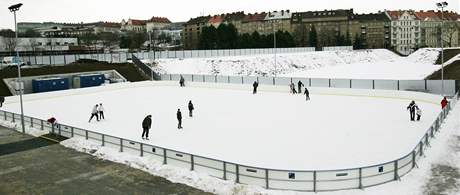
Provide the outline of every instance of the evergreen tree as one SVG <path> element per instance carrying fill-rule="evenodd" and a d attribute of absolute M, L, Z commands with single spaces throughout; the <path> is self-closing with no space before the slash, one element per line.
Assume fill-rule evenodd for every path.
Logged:
<path fill-rule="evenodd" d="M 314 25 L 313 25 L 310 30 L 309 35 L 309 45 L 310 47 L 314 47 L 317 48 L 318 46 L 318 38 L 316 29 Z"/>

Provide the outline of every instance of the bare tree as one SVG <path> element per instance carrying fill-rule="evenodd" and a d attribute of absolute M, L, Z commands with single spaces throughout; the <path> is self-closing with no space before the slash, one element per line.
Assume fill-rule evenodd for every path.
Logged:
<path fill-rule="evenodd" d="M 12 52 L 16 50 L 15 49 L 18 44 L 17 40 L 15 38 L 9 37 L 3 37 L 3 43 L 5 46 L 5 50 L 8 51 Z"/>
<path fill-rule="evenodd" d="M 443 40 L 448 47 L 452 47 L 456 37 L 455 35 L 457 35 L 458 37 L 459 31 L 459 27 L 458 23 L 454 22 L 448 22 L 450 23 L 446 23 L 444 27 L 444 33 Z"/>

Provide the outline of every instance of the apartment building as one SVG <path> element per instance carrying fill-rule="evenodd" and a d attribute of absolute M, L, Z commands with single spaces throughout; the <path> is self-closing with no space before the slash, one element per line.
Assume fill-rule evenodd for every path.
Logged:
<path fill-rule="evenodd" d="M 297 12 L 292 14 L 291 23 L 293 30 L 304 28 L 312 29 L 310 28 L 314 25 L 317 32 L 318 38 L 318 47 L 331 46 L 335 46 L 337 42 L 338 35 L 346 35 L 347 33 L 351 33 L 352 24 L 353 16 L 353 9 L 341 9 L 339 10 L 310 11 L 306 12 Z"/>
<path fill-rule="evenodd" d="M 127 21 L 123 19 L 121 23 L 121 30 L 124 31 L 142 32 L 146 32 L 146 26 L 147 20 L 129 19 Z"/>
<path fill-rule="evenodd" d="M 390 28 L 391 22 L 389 17 L 383 12 L 377 12 L 379 13 L 361 14 L 355 14 L 353 19 L 352 28 L 350 35 L 352 39 L 357 35 L 364 39 L 364 46 L 367 48 L 390 48 L 391 40 L 390 32 Z"/>
<path fill-rule="evenodd" d="M 404 55 L 409 55 L 421 46 L 421 24 L 413 10 L 400 10 L 396 11 L 386 11 L 387 15 L 391 20 L 391 44 L 393 48 L 398 52 Z"/>
<path fill-rule="evenodd" d="M 168 18 L 162 17 L 155 17 L 155 16 L 148 20 L 146 22 L 146 31 L 149 32 L 154 32 L 152 31 L 163 29 L 168 26 L 171 22 Z"/>
<path fill-rule="evenodd" d="M 208 26 L 208 21 L 209 21 L 211 17 L 209 16 L 200 16 L 202 17 L 193 18 L 191 19 L 183 25 L 182 38 L 182 42 L 185 49 L 194 49 L 198 48 L 199 38 L 201 31 L 203 27 Z"/>

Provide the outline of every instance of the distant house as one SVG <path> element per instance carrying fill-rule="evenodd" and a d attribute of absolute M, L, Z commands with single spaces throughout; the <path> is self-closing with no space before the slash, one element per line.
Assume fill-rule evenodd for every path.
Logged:
<path fill-rule="evenodd" d="M 117 33 L 119 33 L 121 29 L 121 25 L 120 23 L 110 22 L 100 22 L 94 26 L 94 31 L 96 34 L 104 32 Z"/>
<path fill-rule="evenodd" d="M 164 28 L 170 24 L 171 24 L 171 22 L 168 18 L 162 17 L 155 17 L 155 16 L 148 20 L 146 22 L 146 28 L 147 32 L 152 32 L 156 30 L 159 30 Z"/>
<path fill-rule="evenodd" d="M 147 22 L 146 20 L 128 19 L 127 21 L 123 19 L 121 23 L 121 30 L 124 31 L 144 32 L 146 31 L 146 26 Z"/>

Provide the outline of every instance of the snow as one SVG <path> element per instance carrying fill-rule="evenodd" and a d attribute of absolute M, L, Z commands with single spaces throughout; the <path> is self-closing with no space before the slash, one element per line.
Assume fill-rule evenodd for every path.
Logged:
<path fill-rule="evenodd" d="M 257 186 L 237 184 L 194 172 L 161 164 L 154 160 L 149 159 L 118 152 L 118 151 L 110 148 L 100 147 L 100 144 L 78 138 L 74 138 L 61 142 L 64 146 L 76 149 L 80 151 L 90 153 L 99 158 L 125 164 L 145 171 L 158 176 L 164 177 L 172 182 L 181 183 L 209 192 L 217 194 L 233 194 L 237 195 L 254 194 L 288 194 L 297 195 L 318 194 L 287 191 L 267 190 Z M 460 105 L 457 105 L 452 111 L 443 125 L 440 131 L 441 133 L 436 134 L 436 138 L 431 141 L 431 146 L 426 152 L 426 156 L 417 163 L 419 167 L 413 170 L 399 181 L 376 186 L 362 190 L 348 190 L 329 192 L 321 192 L 321 194 L 328 195 L 382 195 L 393 194 L 416 195 L 423 194 L 431 176 L 430 169 L 439 164 L 449 165 L 458 169 L 460 168 L 460 153 L 458 150 L 459 140 L 456 136 L 460 136 L 460 122 L 458 119 L 460 116 Z M 450 189 L 448 193 L 442 193 L 453 195 L 460 193 L 460 187 L 455 189 Z"/>
<path fill-rule="evenodd" d="M 28 95 L 24 95 L 24 107 L 26 115 L 44 119 L 53 116 L 64 124 L 179 151 L 240 164 L 266 168 L 296 170 L 316 170 L 350 168 L 372 165 L 395 160 L 409 153 L 433 122 L 440 111 L 439 96 L 410 92 L 394 91 L 334 89 L 311 88 L 312 101 L 306 103 L 304 95 L 290 95 L 287 87 L 262 86 L 260 94 L 252 95 L 250 85 L 231 85 L 196 83 L 190 83 L 191 87 L 179 88 L 175 82 L 143 82 L 119 84 L 101 87 Z M 411 99 L 415 99 L 424 112 L 421 122 L 410 122 L 406 107 Z M 141 140 L 141 122 L 147 114 L 153 114 L 153 127 L 150 132 L 150 141 Z M 106 120 L 88 123 L 92 107 L 99 103 L 104 103 Z M 8 97 L 4 110 L 18 113 L 19 107 L 17 97 Z M 178 130 L 175 115 L 178 108 L 182 109 L 184 130 Z M 195 116 L 189 119 L 186 107 L 190 99 L 195 105 Z"/>
<path fill-rule="evenodd" d="M 432 48 L 423 48 L 408 57 L 401 57 L 388 50 L 383 49 L 344 51 L 332 51 L 277 54 L 277 61 L 275 69 L 274 54 L 265 54 L 250 56 L 239 56 L 207 58 L 177 59 L 161 59 L 157 60 L 158 64 L 154 69 L 160 73 L 175 74 L 233 75 L 248 76 L 258 76 L 273 75 L 289 77 L 330 78 L 365 79 L 383 79 L 406 80 L 419 80 L 424 78 L 440 68 L 440 66 L 434 64 L 439 54 L 440 49 Z"/>

